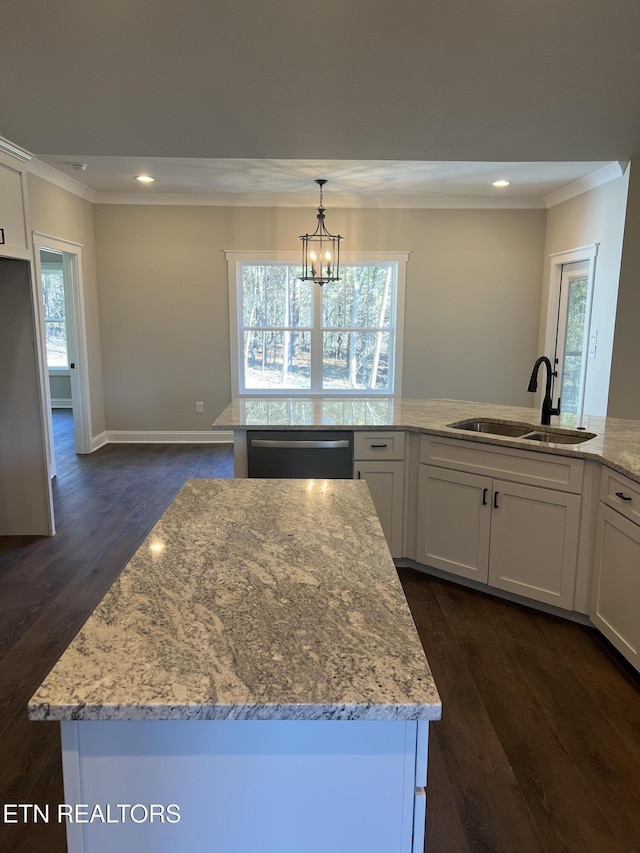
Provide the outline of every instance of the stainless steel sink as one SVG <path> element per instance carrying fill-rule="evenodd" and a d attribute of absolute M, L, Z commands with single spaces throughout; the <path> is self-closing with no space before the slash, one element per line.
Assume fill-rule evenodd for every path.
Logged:
<path fill-rule="evenodd" d="M 484 418 L 448 424 L 449 427 L 473 432 L 484 433 L 514 437 L 521 437 L 535 429 L 532 425 L 515 422 L 505 422 Z"/>
<path fill-rule="evenodd" d="M 489 418 L 477 418 L 448 424 L 449 427 L 466 431 L 508 437 L 516 437 L 543 443 L 568 444 L 579 444 L 596 437 L 596 434 L 592 432 L 554 428 L 535 427 L 531 424 L 513 421 L 500 421 Z"/>
<path fill-rule="evenodd" d="M 559 431 L 551 430 L 547 431 L 537 430 L 521 436 L 527 440 L 560 444 L 578 444 L 589 440 L 596 437 L 595 433 L 583 431 Z"/>

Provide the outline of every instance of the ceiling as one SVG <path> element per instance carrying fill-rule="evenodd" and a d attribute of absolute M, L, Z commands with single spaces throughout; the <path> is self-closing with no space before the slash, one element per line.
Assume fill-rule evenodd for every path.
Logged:
<path fill-rule="evenodd" d="M 421 207 L 431 202 L 438 205 L 446 203 L 469 206 L 490 204 L 503 207 L 541 206 L 561 190 L 580 189 L 617 177 L 621 173 L 619 165 L 604 162 L 572 163 L 483 163 L 468 162 L 286 160 L 173 158 L 75 157 L 46 156 L 41 158 L 46 164 L 95 192 L 93 201 L 164 201 L 168 195 L 196 197 L 201 203 L 306 206 L 319 200 L 315 178 L 331 176 L 324 190 L 324 203 L 331 207 L 384 206 Z M 154 184 L 140 184 L 134 177 L 141 174 L 154 176 Z M 505 178 L 511 182 L 507 188 L 493 188 L 492 181 Z M 78 170 L 80 162 L 87 170 Z"/>
<path fill-rule="evenodd" d="M 640 6 L 637 0 L 438 0 L 325 0 L 321 6 L 302 0 L 110 0 L 105 4 L 76 0 L 3 0 L 0 33 L 0 133 L 97 193 L 187 193 L 288 198 L 314 196 L 313 178 L 328 177 L 327 199 L 388 196 L 496 196 L 488 178 L 510 177 L 510 198 L 542 198 L 614 161 L 625 161 L 640 153 Z M 144 169 L 162 179 L 150 187 L 132 186 L 132 176 Z M 87 172 L 72 172 L 71 162 L 88 163 Z"/>

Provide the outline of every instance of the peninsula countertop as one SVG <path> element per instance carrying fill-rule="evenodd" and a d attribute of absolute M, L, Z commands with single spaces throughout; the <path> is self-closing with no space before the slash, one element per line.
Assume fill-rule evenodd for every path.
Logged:
<path fill-rule="evenodd" d="M 597 436 L 581 444 L 572 445 L 530 441 L 525 439 L 464 431 L 453 428 L 449 424 L 476 417 L 526 423 L 534 428 L 540 425 L 540 409 L 476 402 L 440 399 L 301 397 L 272 397 L 268 398 L 243 398 L 235 400 L 221 413 L 212 426 L 213 430 L 296 429 L 403 430 L 523 449 L 534 452 L 543 452 L 595 460 L 605 464 L 640 483 L 640 421 L 568 414 L 552 417 L 550 426 L 571 429 L 583 428 Z"/>
<path fill-rule="evenodd" d="M 29 717 L 36 720 L 213 719 L 361 719 L 392 720 L 439 719 L 442 710 L 439 697 L 365 482 L 361 481 L 261 480 L 188 480 L 29 703 Z"/>

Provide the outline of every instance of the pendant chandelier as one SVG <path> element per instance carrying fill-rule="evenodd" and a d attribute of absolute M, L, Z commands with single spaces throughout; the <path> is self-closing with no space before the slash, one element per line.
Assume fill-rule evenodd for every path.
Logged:
<path fill-rule="evenodd" d="M 339 235 L 332 235 L 326 230 L 323 202 L 323 186 L 327 183 L 327 179 L 317 179 L 315 182 L 320 186 L 320 199 L 317 216 L 317 226 L 314 233 L 301 235 L 302 245 L 302 275 L 298 277 L 304 281 L 312 281 L 322 286 L 326 283 L 339 280 L 339 260 L 340 242 L 343 238 Z"/>

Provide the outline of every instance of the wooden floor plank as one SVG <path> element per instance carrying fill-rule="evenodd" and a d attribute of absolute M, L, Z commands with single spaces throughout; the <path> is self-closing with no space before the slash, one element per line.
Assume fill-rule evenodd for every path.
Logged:
<path fill-rule="evenodd" d="M 625 850 L 640 849 L 640 776 L 638 762 L 592 698 L 561 658 L 550 662 L 544 650 L 514 645 L 510 652 L 526 672 L 526 676 L 532 688 L 540 698 L 545 714 L 590 788 Z"/>
<path fill-rule="evenodd" d="M 548 849 L 544 842 L 537 833 L 522 792 L 516 783 L 509 785 L 500 785 L 495 782 L 482 785 L 456 785 L 454 789 L 456 801 L 464 830 L 469 851 L 483 851 L 483 853 L 547 853 Z"/>

